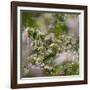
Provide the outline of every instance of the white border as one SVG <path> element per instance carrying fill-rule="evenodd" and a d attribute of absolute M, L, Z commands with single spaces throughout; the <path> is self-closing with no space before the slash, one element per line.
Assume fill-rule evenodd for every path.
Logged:
<path fill-rule="evenodd" d="M 18 41 L 17 46 L 17 82 L 18 84 L 22 84 L 25 83 L 23 84 L 28 83 L 36 83 L 51 82 L 58 82 L 67 81 L 71 81 L 84 80 L 84 11 L 82 10 L 76 10 L 68 9 L 70 10 L 66 9 L 58 9 L 46 8 L 42 8 L 28 7 L 18 7 L 17 10 L 17 36 L 18 34 L 17 43 Z M 80 41 L 80 52 L 79 50 L 80 54 L 80 75 L 72 76 L 59 76 L 45 77 L 41 77 L 29 78 L 25 78 L 21 79 L 20 76 L 20 10 L 30 10 L 41 11 L 45 11 L 60 12 L 67 12 L 71 13 L 69 12 L 74 13 L 80 13 L 79 18 L 79 27 Z"/>

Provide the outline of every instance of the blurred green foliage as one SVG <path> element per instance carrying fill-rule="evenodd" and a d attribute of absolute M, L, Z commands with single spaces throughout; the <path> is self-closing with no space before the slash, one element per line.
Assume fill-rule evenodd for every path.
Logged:
<path fill-rule="evenodd" d="M 32 14 L 27 12 L 22 12 L 21 16 L 21 20 L 23 21 L 21 21 L 23 26 L 26 27 L 32 27 L 36 28 L 37 26 L 36 21 Z"/>

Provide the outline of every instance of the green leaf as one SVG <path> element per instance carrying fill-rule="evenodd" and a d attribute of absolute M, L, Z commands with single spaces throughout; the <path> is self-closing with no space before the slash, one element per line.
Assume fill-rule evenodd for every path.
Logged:
<path fill-rule="evenodd" d="M 65 70 L 64 69 L 63 65 L 59 65 L 57 66 L 56 66 L 53 68 L 53 72 L 52 73 L 56 75 L 57 75 L 61 74 L 59 73 Z"/>

